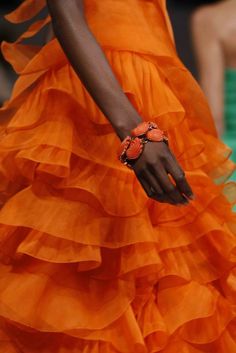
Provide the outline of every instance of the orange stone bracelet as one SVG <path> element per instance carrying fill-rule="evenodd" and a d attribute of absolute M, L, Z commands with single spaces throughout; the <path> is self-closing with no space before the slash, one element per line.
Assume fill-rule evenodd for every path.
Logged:
<path fill-rule="evenodd" d="M 118 157 L 121 162 L 131 168 L 132 166 L 132 162 L 138 159 L 142 153 L 144 148 L 144 144 L 148 142 L 163 142 L 168 143 L 168 139 L 164 132 L 158 128 L 157 124 L 150 122 L 141 122 L 136 128 L 131 131 L 131 136 L 127 136 L 122 142 L 120 147 L 118 151 Z"/>

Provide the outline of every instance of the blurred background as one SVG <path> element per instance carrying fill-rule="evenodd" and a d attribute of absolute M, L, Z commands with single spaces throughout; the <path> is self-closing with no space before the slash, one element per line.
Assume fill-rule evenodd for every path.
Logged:
<path fill-rule="evenodd" d="M 209 1 L 195 0 L 167 0 L 167 4 L 174 30 L 177 49 L 180 57 L 184 63 L 198 81 L 207 97 L 213 114 L 218 132 L 221 138 L 232 148 L 233 152 L 231 158 L 236 162 L 236 0 Z M 25 28 L 25 26 L 17 25 L 15 26 L 8 23 L 3 16 L 20 4 L 21 0 L 10 0 L 12 1 L 1 0 L 0 9 L 0 40 L 14 41 L 17 37 Z M 16 76 L 12 69 L 4 60 L 0 55 L 0 106 L 9 96 Z M 36 38 L 36 42 L 40 44 L 46 40 L 47 34 L 43 30 Z M 231 178 L 236 179 L 236 175 Z"/>

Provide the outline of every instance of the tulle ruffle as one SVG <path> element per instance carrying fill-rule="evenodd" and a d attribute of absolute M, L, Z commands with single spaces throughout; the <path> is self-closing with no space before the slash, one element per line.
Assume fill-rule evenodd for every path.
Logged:
<path fill-rule="evenodd" d="M 4 127 L 0 149 L 2 201 L 4 205 L 0 214 L 0 260 L 0 341 L 5 353 L 129 353 L 133 352 L 148 353 L 199 353 L 208 352 L 227 353 L 236 351 L 235 322 L 236 293 L 235 289 L 236 265 L 235 216 L 231 210 L 235 200 L 235 183 L 223 183 L 234 170 L 234 164 L 229 161 L 230 149 L 217 139 L 208 108 L 201 93 L 186 70 L 176 58 L 149 56 L 143 53 L 104 47 L 105 53 L 123 89 L 144 120 L 156 121 L 168 134 L 171 147 L 184 170 L 197 198 L 187 207 L 180 208 L 157 203 L 147 198 L 132 171 L 121 165 L 115 156 L 119 141 L 111 126 L 97 107 L 68 63 L 57 41 L 53 40 L 35 55 L 29 54 L 17 67 L 21 73 L 11 99 L 0 112 L 0 118 L 11 121 Z M 14 48 L 4 45 L 10 62 L 13 58 L 11 51 L 24 49 L 17 44 Z M 190 95 L 196 97 L 193 103 L 190 99 Z"/>

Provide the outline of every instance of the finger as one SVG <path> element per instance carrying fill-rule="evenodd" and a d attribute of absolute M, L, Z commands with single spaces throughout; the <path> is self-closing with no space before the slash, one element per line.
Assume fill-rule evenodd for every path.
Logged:
<path fill-rule="evenodd" d="M 161 164 L 156 164 L 154 168 L 154 174 L 165 193 L 169 196 L 171 200 L 173 200 L 175 204 L 188 204 L 188 200 L 182 195 L 174 184 L 173 184 L 168 176 L 167 172 L 163 167 Z"/>
<path fill-rule="evenodd" d="M 168 202 L 172 204 L 173 204 L 173 201 L 168 198 L 166 194 L 166 200 L 164 196 L 163 198 L 163 192 L 161 188 L 157 182 L 155 183 L 157 184 L 153 183 L 153 182 L 146 171 L 141 172 L 143 173 L 136 173 L 138 179 L 148 197 L 152 198 L 161 203 Z"/>
<path fill-rule="evenodd" d="M 167 170 L 171 175 L 175 181 L 176 184 L 180 192 L 187 196 L 190 199 L 194 199 L 194 195 L 192 190 L 189 184 L 186 179 L 184 171 L 183 171 L 178 162 L 173 154 L 170 155 L 172 156 L 170 160 L 166 162 L 166 166 Z"/>
<path fill-rule="evenodd" d="M 138 179 L 144 190 L 147 196 L 151 198 L 153 197 L 153 193 L 152 189 L 154 190 L 150 184 L 151 183 L 142 176 L 142 178 L 137 177 L 139 178 Z"/>
<path fill-rule="evenodd" d="M 154 191 L 154 194 L 151 195 L 152 198 L 159 202 L 163 202 L 173 204 L 171 205 L 175 204 L 171 198 L 164 192 L 154 175 L 150 172 L 148 170 L 145 174 L 145 179 L 149 185 L 149 188 Z"/>

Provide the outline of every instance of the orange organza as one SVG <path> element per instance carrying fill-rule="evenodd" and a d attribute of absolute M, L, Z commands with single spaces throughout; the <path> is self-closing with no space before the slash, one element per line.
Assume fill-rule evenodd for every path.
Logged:
<path fill-rule="evenodd" d="M 184 208 L 158 203 L 147 198 L 133 173 L 117 160 L 116 151 L 119 145 L 119 139 L 74 72 L 56 39 L 41 48 L 25 45 L 20 41 L 33 35 L 50 21 L 48 17 L 35 23 L 16 43 L 2 43 L 3 54 L 20 75 L 10 99 L 1 110 L 2 134 L 0 146 L 1 176 L 0 184 L 2 208 L 0 214 L 0 351 L 6 353 L 203 353 L 236 353 L 236 260 L 235 215 L 231 212 L 235 199 L 235 184 L 225 182 L 236 166 L 228 160 L 231 150 L 217 139 L 214 124 L 203 94 L 189 73 L 177 57 L 164 1 L 132 0 L 85 0 L 86 14 L 89 26 L 101 45 L 125 93 L 145 121 L 155 121 L 162 130 L 168 132 L 170 146 L 184 170 L 197 198 Z M 26 0 L 8 19 L 14 22 L 24 21 L 37 14 L 46 5 L 44 1 Z"/>

